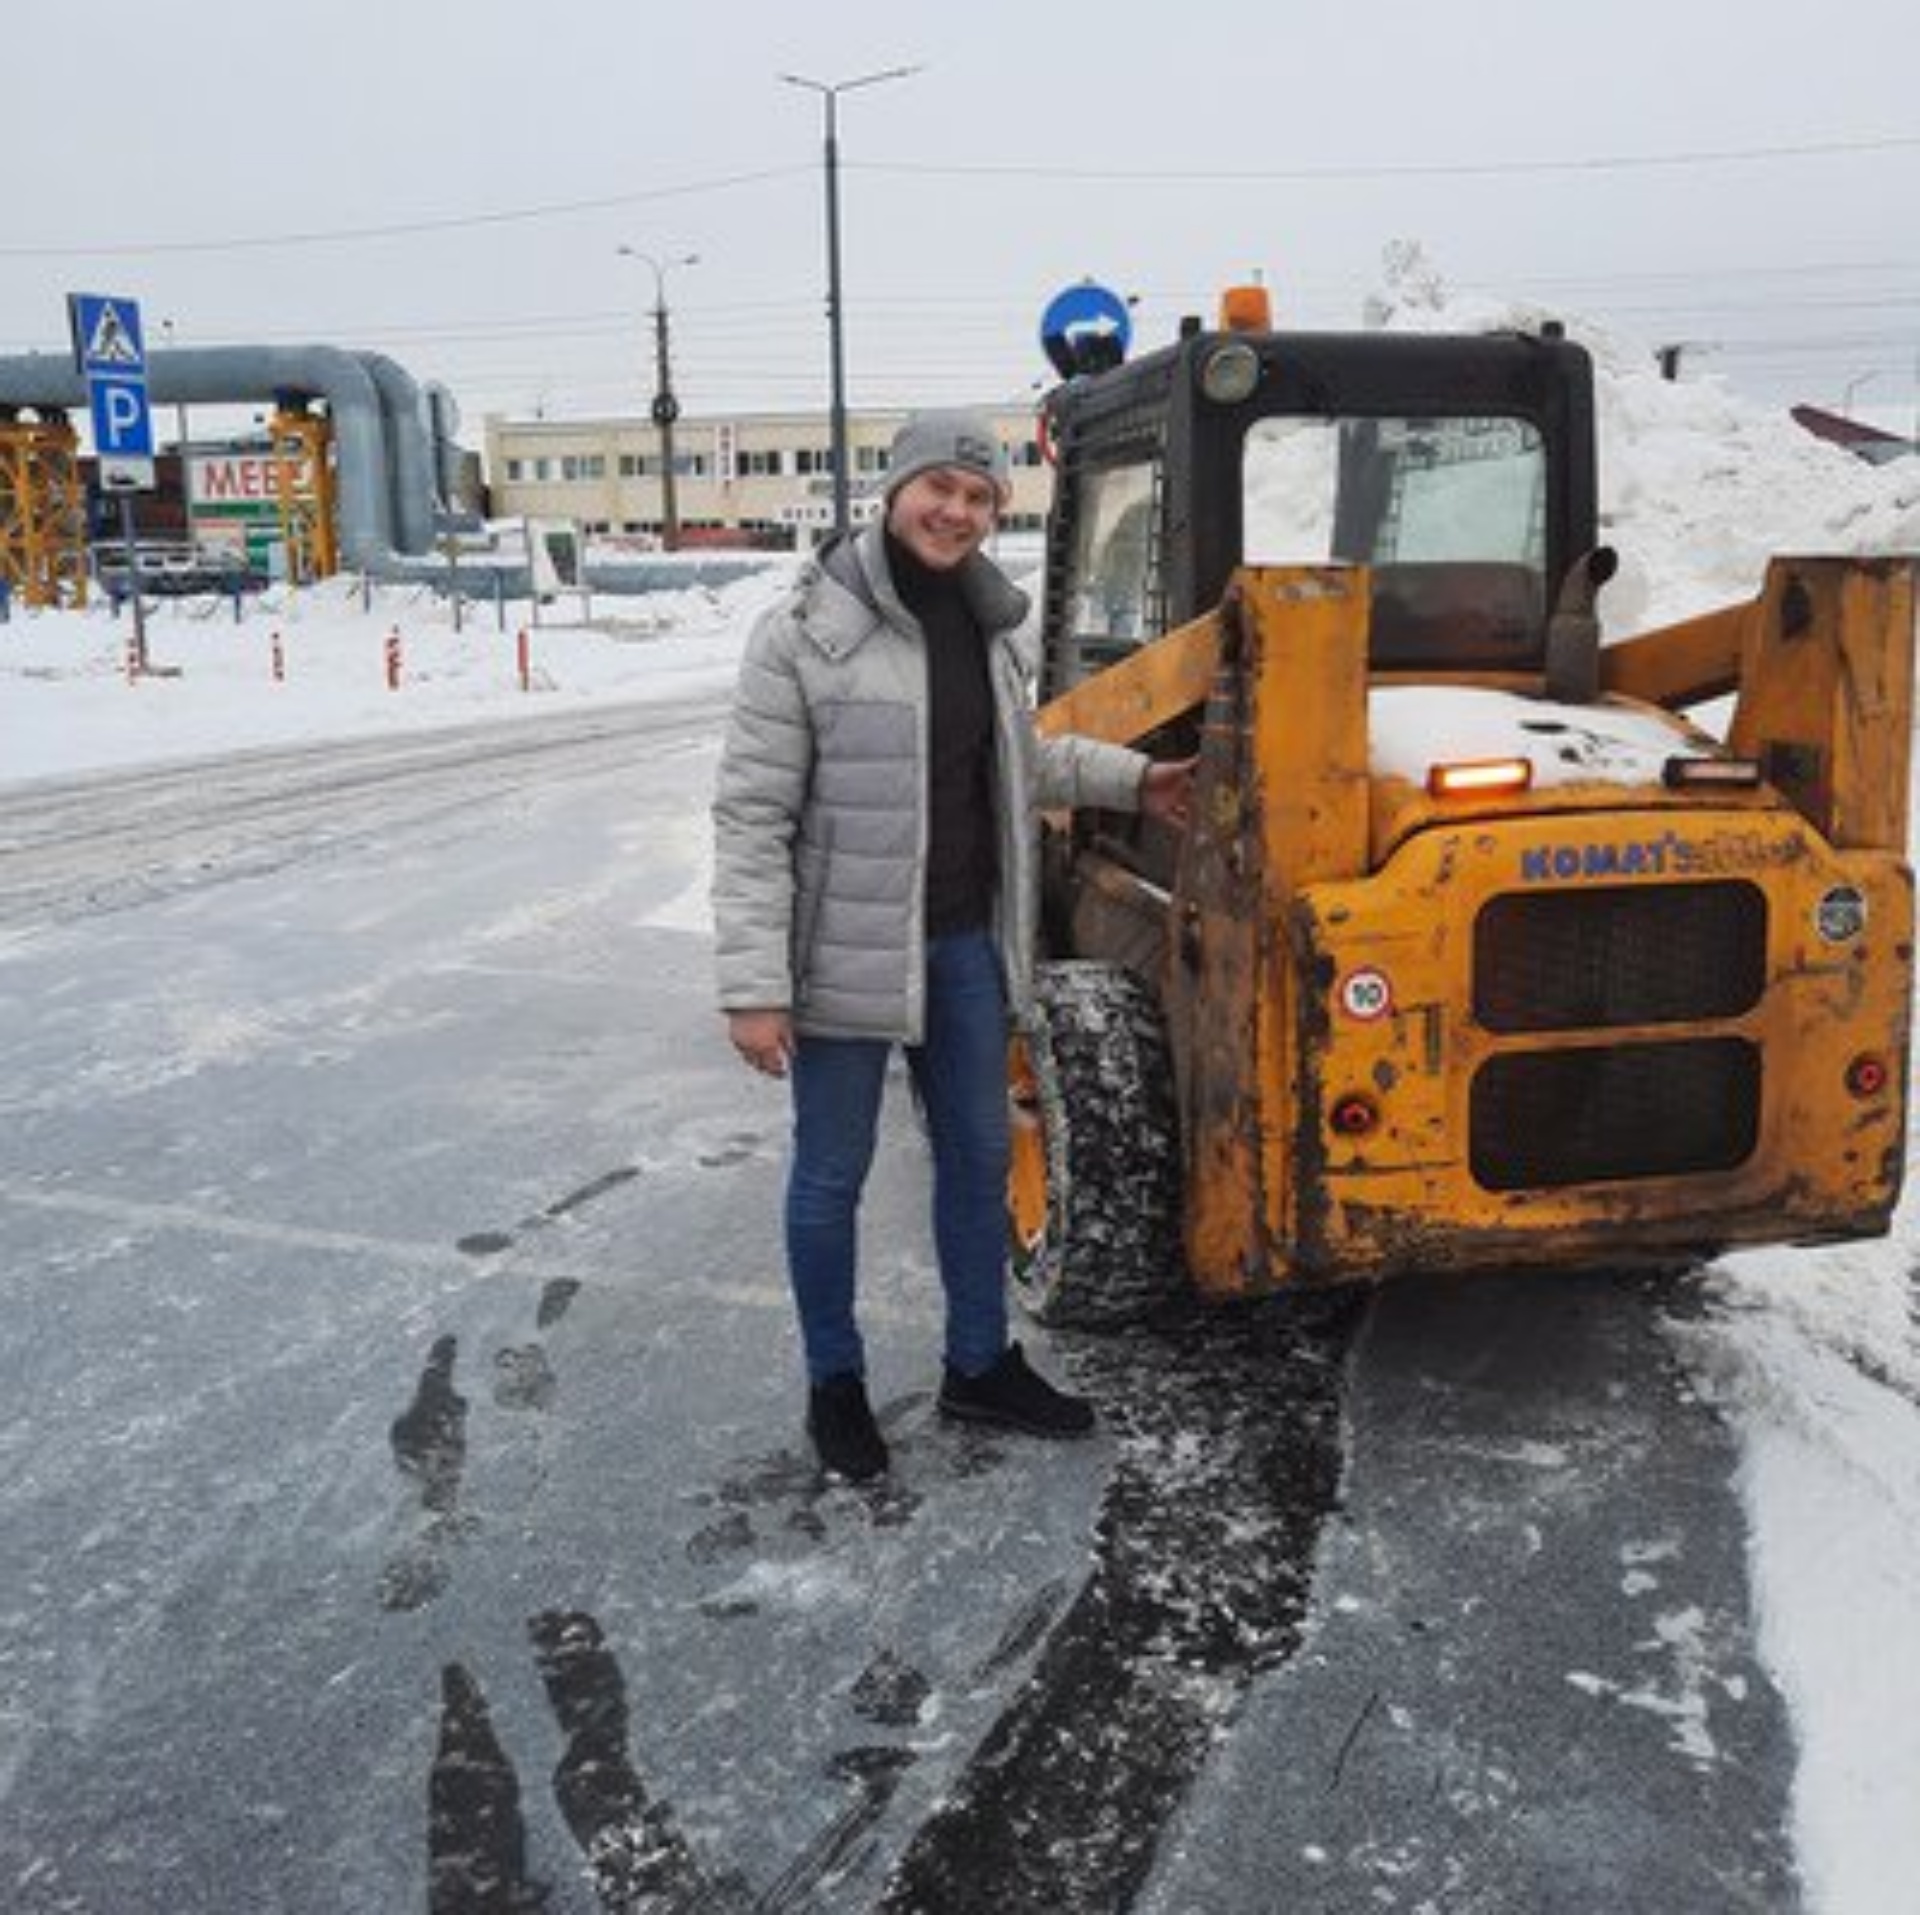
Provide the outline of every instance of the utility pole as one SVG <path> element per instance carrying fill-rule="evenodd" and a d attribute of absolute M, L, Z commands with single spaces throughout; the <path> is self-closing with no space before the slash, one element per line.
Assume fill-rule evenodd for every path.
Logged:
<path fill-rule="evenodd" d="M 669 269 L 699 264 L 699 255 L 691 254 L 664 261 L 624 244 L 617 249 L 621 255 L 641 260 L 653 271 L 656 297 L 653 309 L 655 352 L 655 389 L 649 412 L 659 436 L 662 482 L 662 545 L 667 552 L 679 549 L 680 533 L 674 428 L 681 411 L 673 389 L 670 341 L 670 321 L 665 282 Z"/>
<path fill-rule="evenodd" d="M 831 394 L 830 417 L 833 517 L 835 533 L 844 534 L 849 529 L 850 517 L 838 172 L 837 99 L 841 93 L 911 76 L 925 70 L 920 65 L 888 69 L 830 83 L 788 72 L 777 76 L 782 82 L 820 94 L 824 104 L 824 148 Z"/>

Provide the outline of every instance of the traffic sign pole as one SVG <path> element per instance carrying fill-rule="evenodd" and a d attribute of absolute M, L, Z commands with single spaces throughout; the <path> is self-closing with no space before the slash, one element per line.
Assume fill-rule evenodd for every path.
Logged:
<path fill-rule="evenodd" d="M 125 297 L 75 293 L 67 297 L 75 360 L 88 385 L 99 485 L 103 491 L 118 495 L 122 550 L 133 613 L 130 672 L 142 676 L 149 667 L 132 492 L 153 490 L 155 476 L 144 341 L 138 303 Z"/>
<path fill-rule="evenodd" d="M 122 491 L 118 499 L 122 544 L 131 596 L 132 620 L 131 669 L 134 675 L 146 675 L 149 665 L 144 604 L 140 583 L 132 498 L 131 493 Z"/>

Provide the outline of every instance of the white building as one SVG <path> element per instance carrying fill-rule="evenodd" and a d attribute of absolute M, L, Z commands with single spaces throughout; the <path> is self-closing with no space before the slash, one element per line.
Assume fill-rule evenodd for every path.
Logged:
<path fill-rule="evenodd" d="M 805 543 L 832 524 L 831 434 L 826 413 L 767 413 L 684 416 L 674 425 L 677 507 L 684 543 Z M 576 521 L 590 534 L 657 535 L 663 522 L 660 432 L 649 420 L 632 417 L 559 421 L 488 416 L 485 422 L 486 466 L 492 516 Z M 1002 524 L 1009 530 L 1040 530 L 1051 498 L 1051 472 L 1039 453 L 1032 408 L 982 408 L 1009 452 L 1014 497 Z M 906 413 L 863 411 L 848 414 L 851 502 L 856 522 L 872 513 L 884 482 L 887 450 Z"/>

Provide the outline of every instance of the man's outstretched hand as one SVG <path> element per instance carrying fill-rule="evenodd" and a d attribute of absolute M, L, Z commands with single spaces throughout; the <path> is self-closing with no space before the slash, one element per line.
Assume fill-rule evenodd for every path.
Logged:
<path fill-rule="evenodd" d="M 1179 761 L 1154 762 L 1143 775 L 1140 796 L 1140 804 L 1142 812 L 1183 830 L 1190 818 L 1197 757 Z"/>

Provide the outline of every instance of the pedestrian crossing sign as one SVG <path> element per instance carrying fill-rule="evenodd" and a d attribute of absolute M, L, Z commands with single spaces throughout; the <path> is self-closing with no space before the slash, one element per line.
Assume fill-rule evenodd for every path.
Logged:
<path fill-rule="evenodd" d="M 138 303 L 130 299 L 103 295 L 75 294 L 69 296 L 70 314 L 77 368 L 86 376 L 139 377 L 145 374 L 146 362 Z"/>

